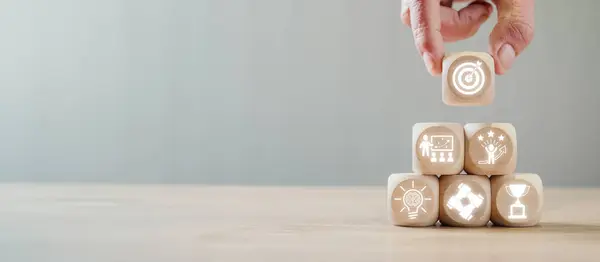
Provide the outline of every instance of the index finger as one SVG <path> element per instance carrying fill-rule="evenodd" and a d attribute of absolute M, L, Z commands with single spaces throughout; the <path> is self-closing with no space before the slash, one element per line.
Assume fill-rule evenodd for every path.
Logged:
<path fill-rule="evenodd" d="M 440 4 L 440 0 L 404 0 L 402 4 L 406 5 L 402 8 L 408 8 L 407 12 L 410 12 L 410 23 L 416 47 L 423 59 L 429 71 L 433 75 L 437 75 L 441 74 L 442 68 L 442 61 L 444 54 L 443 38 L 441 33 Z"/>

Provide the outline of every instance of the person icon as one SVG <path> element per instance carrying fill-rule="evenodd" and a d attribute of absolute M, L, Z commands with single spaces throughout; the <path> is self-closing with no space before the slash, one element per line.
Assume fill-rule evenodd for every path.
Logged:
<path fill-rule="evenodd" d="M 447 162 L 451 162 L 450 163 L 454 162 L 453 156 L 452 152 L 449 152 L 448 155 Z"/>
<path fill-rule="evenodd" d="M 498 149 L 499 148 L 492 144 L 490 144 L 486 146 L 485 149 L 487 153 L 488 158 L 487 161 L 488 164 L 495 164 L 495 154 Z"/>
<path fill-rule="evenodd" d="M 431 148 L 433 145 L 429 140 L 428 134 L 423 136 L 423 140 L 420 144 L 419 147 L 421 150 L 421 155 L 425 157 L 429 157 L 430 155 Z"/>
<path fill-rule="evenodd" d="M 445 155 L 443 152 L 440 152 L 440 155 L 439 162 L 446 162 Z"/>

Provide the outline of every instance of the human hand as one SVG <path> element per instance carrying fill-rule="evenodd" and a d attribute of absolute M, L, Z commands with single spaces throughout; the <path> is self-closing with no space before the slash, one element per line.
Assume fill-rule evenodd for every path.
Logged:
<path fill-rule="evenodd" d="M 480 0 L 402 0 L 402 22 L 412 29 L 416 47 L 421 55 L 430 74 L 435 75 L 440 75 L 442 71 L 442 63 L 445 51 L 443 42 L 453 42 L 469 38 L 475 34 L 479 28 L 488 18 L 493 11 L 492 5 L 486 1 Z M 489 53 L 494 58 L 496 74 L 502 75 L 510 69 L 516 57 L 523 52 L 533 39 L 534 33 L 534 0 L 492 0 L 498 11 L 498 22 L 492 31 L 489 38 Z M 452 9 L 452 4 L 457 2 L 471 2 L 468 6 L 458 11 Z"/>

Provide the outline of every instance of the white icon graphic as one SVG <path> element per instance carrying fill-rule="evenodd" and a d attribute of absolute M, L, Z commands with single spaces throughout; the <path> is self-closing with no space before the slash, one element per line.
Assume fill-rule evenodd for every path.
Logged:
<path fill-rule="evenodd" d="M 428 135 L 424 135 L 422 140 L 419 145 L 419 149 L 421 149 L 421 155 L 424 157 L 429 157 L 431 163 L 450 163 L 454 162 L 454 158 L 453 154 L 454 148 L 454 137 L 451 135 L 432 135 L 430 138 Z"/>
<path fill-rule="evenodd" d="M 456 68 L 453 73 L 452 77 L 453 85 L 457 90 L 459 92 L 464 95 L 472 95 L 477 93 L 484 87 L 486 79 L 483 70 L 481 61 L 474 62 L 467 62 L 463 63 Z"/>
<path fill-rule="evenodd" d="M 421 149 L 421 155 L 425 157 L 425 156 L 428 157 L 430 156 L 430 151 L 433 144 L 429 141 L 429 139 L 428 135 L 424 135 L 422 139 L 422 141 L 419 146 L 419 149 Z"/>
<path fill-rule="evenodd" d="M 461 217 L 467 221 L 472 219 L 476 209 L 480 207 L 483 203 L 484 197 L 480 194 L 474 194 L 469 186 L 463 183 L 461 183 L 458 187 L 459 190 L 458 193 L 451 197 L 447 203 L 447 207 L 451 210 L 456 209 Z"/>
<path fill-rule="evenodd" d="M 520 198 L 524 196 L 529 192 L 530 186 L 523 184 L 512 184 L 505 187 L 507 191 L 510 196 L 516 198 L 516 202 L 510 205 L 509 213 L 508 218 L 511 219 L 527 219 L 526 210 L 526 206 L 520 202 Z"/>
<path fill-rule="evenodd" d="M 401 198 L 394 198 L 394 200 L 403 201 L 404 207 L 399 211 L 402 212 L 406 209 L 408 214 L 409 219 L 416 219 L 421 211 L 424 213 L 427 213 L 427 210 L 423 207 L 424 201 L 431 201 L 431 198 L 425 197 L 422 192 L 428 187 L 426 186 L 420 189 L 415 188 L 415 182 L 413 179 L 410 190 L 405 190 L 401 185 L 400 188 L 404 193 Z"/>
<path fill-rule="evenodd" d="M 486 160 L 482 160 L 478 161 L 478 164 L 487 164 L 494 165 L 498 159 L 507 154 L 507 146 L 503 143 L 505 143 L 505 137 L 502 135 L 495 137 L 495 133 L 491 130 L 487 134 L 487 139 L 485 139 L 483 135 L 478 135 L 478 140 L 486 152 L 487 158 Z"/>

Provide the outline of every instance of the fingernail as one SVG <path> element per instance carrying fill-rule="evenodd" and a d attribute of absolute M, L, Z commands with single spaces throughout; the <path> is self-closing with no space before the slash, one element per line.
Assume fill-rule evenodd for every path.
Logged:
<path fill-rule="evenodd" d="M 516 55 L 513 47 L 509 44 L 504 44 L 499 51 L 498 54 L 502 67 L 506 70 L 510 69 L 515 59 L 515 55 Z"/>
<path fill-rule="evenodd" d="M 427 52 L 423 54 L 423 59 L 426 67 L 430 74 L 433 72 L 433 67 L 434 63 L 433 56 L 429 53 Z"/>

